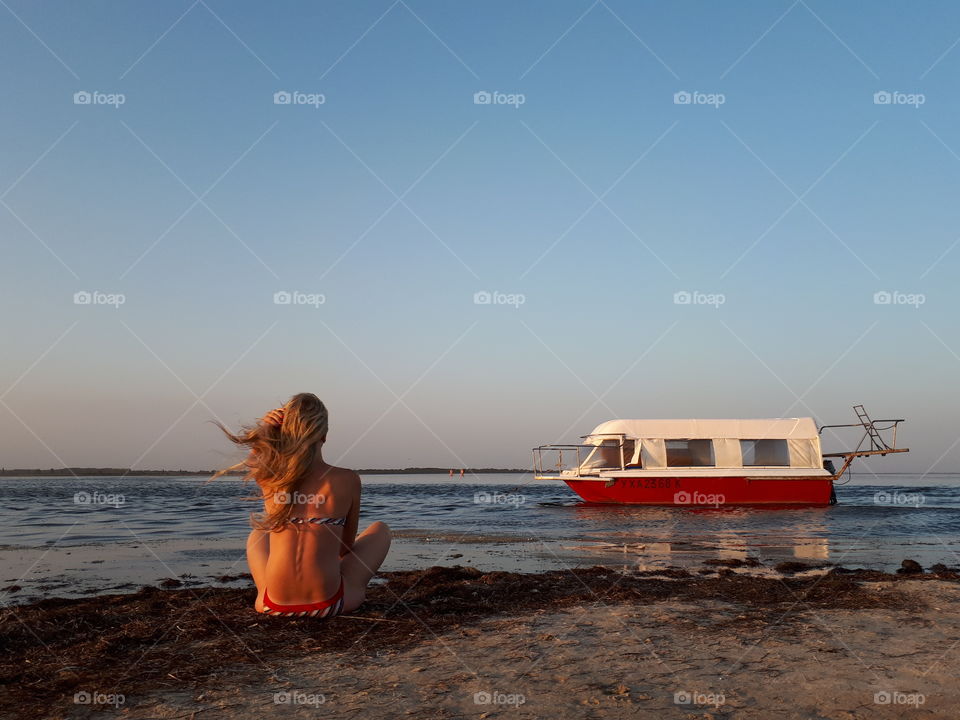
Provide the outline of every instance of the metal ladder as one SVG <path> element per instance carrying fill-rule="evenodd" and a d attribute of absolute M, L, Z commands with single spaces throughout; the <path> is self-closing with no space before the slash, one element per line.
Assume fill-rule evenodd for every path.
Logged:
<path fill-rule="evenodd" d="M 869 438 L 871 443 L 871 450 L 879 450 L 890 449 L 889 447 L 879 434 L 869 416 L 865 410 L 863 404 L 858 405 L 854 405 L 853 408 L 860 422 L 866 430 L 866 434 Z"/>

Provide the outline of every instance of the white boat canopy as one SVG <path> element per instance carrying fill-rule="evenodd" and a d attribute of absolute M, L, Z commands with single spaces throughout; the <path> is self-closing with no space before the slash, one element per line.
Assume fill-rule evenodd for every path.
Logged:
<path fill-rule="evenodd" d="M 616 444 L 623 438 L 627 453 L 623 461 L 628 465 L 641 466 L 645 469 L 673 467 L 677 465 L 724 468 L 765 467 L 823 468 L 818 429 L 812 418 L 777 418 L 773 419 L 712 419 L 612 420 L 599 424 L 585 439 L 585 444 L 598 446 Z M 597 464 L 600 458 L 592 454 L 581 467 Z"/>
<path fill-rule="evenodd" d="M 587 438 L 588 444 L 598 444 L 603 438 L 597 435 L 623 434 L 628 439 L 656 438 L 669 439 L 768 439 L 819 438 L 817 428 L 812 418 L 776 418 L 772 419 L 674 419 L 612 420 L 599 424 Z"/>

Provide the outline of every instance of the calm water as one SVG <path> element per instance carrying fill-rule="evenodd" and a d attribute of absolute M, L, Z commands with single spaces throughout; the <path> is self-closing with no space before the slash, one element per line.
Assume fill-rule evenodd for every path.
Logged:
<path fill-rule="evenodd" d="M 362 525 L 376 519 L 387 521 L 408 543 L 473 545 L 469 559 L 496 568 L 498 548 L 508 539 L 528 548 L 539 545 L 551 553 L 564 552 L 581 556 L 583 561 L 658 566 L 702 561 L 705 556 L 758 557 L 766 561 L 797 558 L 890 569 L 909 556 L 926 565 L 938 562 L 960 567 L 960 476 L 862 476 L 836 490 L 840 503 L 835 507 L 779 510 L 738 508 L 707 509 L 585 506 L 562 484 L 531 480 L 529 475 L 492 475 L 456 480 L 435 476 L 371 476 L 365 479 Z M 242 546 L 249 529 L 247 515 L 256 505 L 244 499 L 248 490 L 236 479 L 207 483 L 204 478 L 4 478 L 0 479 L 0 554 L 11 562 L 0 581 L 19 581 L 28 568 L 43 590 L 44 574 L 59 573 L 59 588 L 66 588 L 83 572 L 97 568 L 99 581 L 130 575 L 130 567 L 110 569 L 111 561 L 130 547 L 149 550 L 149 558 L 165 559 L 163 548 L 177 548 L 178 570 L 210 567 L 218 572 L 227 565 L 206 562 L 220 558 L 242 573 Z M 57 557 L 86 558 L 88 569 L 50 561 Z M 172 574 L 162 568 L 147 579 Z"/>

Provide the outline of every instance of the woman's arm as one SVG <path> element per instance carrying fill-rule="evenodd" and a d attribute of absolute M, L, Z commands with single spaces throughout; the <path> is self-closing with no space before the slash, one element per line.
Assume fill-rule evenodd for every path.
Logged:
<path fill-rule="evenodd" d="M 360 509 L 361 493 L 361 482 L 358 474 L 351 472 L 353 489 L 351 506 L 346 517 L 342 538 L 340 556 L 343 557 L 351 552 L 358 530 Z"/>

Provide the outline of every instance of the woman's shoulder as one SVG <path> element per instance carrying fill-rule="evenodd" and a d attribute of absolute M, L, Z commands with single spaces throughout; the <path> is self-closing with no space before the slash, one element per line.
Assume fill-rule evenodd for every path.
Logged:
<path fill-rule="evenodd" d="M 332 482 L 337 482 L 352 487 L 359 487 L 361 480 L 358 473 L 350 469 L 333 466 L 328 466 L 322 473 L 323 479 Z"/>

